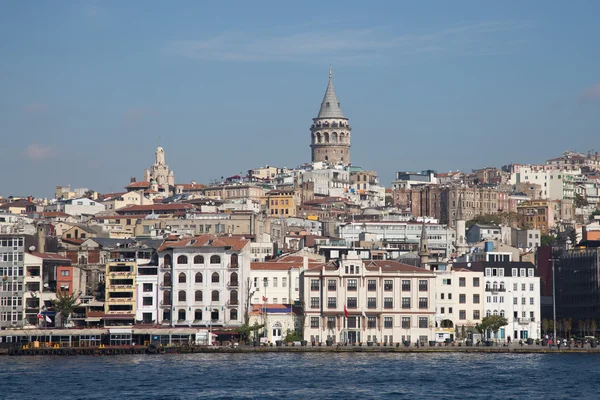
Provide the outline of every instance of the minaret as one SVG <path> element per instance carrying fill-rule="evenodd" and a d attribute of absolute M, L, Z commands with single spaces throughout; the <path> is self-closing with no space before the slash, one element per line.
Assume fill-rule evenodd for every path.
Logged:
<path fill-rule="evenodd" d="M 422 227 L 421 235 L 418 254 L 420 258 L 420 267 L 428 270 L 430 269 L 429 260 L 429 256 L 430 254 L 428 244 L 428 239 L 426 229 L 426 224 L 424 220 Z"/>
<path fill-rule="evenodd" d="M 336 95 L 332 80 L 332 71 L 330 67 L 329 74 L 329 82 L 317 117 L 313 119 L 313 123 L 310 129 L 311 133 L 311 141 L 312 163 L 325 161 L 335 164 L 339 163 L 346 164 L 350 164 L 351 130 L 348 120 L 343 113 Z"/>
<path fill-rule="evenodd" d="M 456 225 L 455 223 L 456 231 L 456 237 L 455 246 L 458 257 L 459 256 L 466 254 L 468 250 L 468 246 L 466 240 L 466 223 L 464 215 L 463 207 L 462 202 L 463 204 L 462 192 L 458 198 L 458 202 L 456 216 Z"/>

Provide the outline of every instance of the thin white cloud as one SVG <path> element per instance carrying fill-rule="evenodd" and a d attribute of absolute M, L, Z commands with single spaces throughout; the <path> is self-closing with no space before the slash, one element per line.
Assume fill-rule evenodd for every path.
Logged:
<path fill-rule="evenodd" d="M 180 56 L 203 60 L 228 61 L 252 61 L 259 62 L 280 61 L 316 62 L 348 60 L 353 61 L 392 54 L 409 55 L 428 53 L 476 53 L 478 49 L 486 49 L 481 54 L 493 54 L 490 49 L 495 50 L 497 54 L 507 54 L 512 46 L 504 46 L 511 41 L 503 37 L 506 33 L 522 26 L 513 22 L 491 21 L 481 23 L 450 28 L 433 32 L 413 34 L 393 35 L 385 28 L 354 30 L 345 29 L 337 31 L 320 30 L 279 35 L 275 37 L 255 37 L 246 33 L 228 33 L 202 40 L 183 40 L 170 43 L 167 47 L 167 51 Z"/>
<path fill-rule="evenodd" d="M 27 146 L 23 153 L 24 157 L 30 160 L 34 161 L 38 161 L 53 158 L 56 156 L 56 152 L 54 146 L 50 145 L 46 146 L 34 143 Z"/>
<path fill-rule="evenodd" d="M 583 90 L 579 97 L 580 102 L 585 103 L 596 102 L 600 102 L 600 82 Z"/>

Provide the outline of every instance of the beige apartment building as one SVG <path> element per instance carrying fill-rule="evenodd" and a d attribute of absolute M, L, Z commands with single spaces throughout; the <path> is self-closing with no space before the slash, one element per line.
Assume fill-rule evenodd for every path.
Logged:
<path fill-rule="evenodd" d="M 434 272 L 389 260 L 362 260 L 354 250 L 341 259 L 338 264 L 332 263 L 302 271 L 300 282 L 300 298 L 305 310 L 304 339 L 321 343 L 326 341 L 356 343 L 374 342 L 391 344 L 406 341 L 418 341 L 425 343 L 435 338 L 435 300 L 436 278 Z"/>
<path fill-rule="evenodd" d="M 472 271 L 464 268 L 451 268 L 445 271 L 436 271 L 436 294 L 435 341 L 442 342 L 447 339 L 451 340 L 471 338 L 468 332 L 474 332 L 476 324 L 480 323 L 483 317 L 484 301 L 484 295 L 483 272 Z M 465 334 L 463 338 L 463 326 Z"/>
<path fill-rule="evenodd" d="M 130 325 L 135 322 L 136 302 L 136 284 L 137 264 L 135 260 L 131 259 L 112 259 L 106 264 L 105 287 L 105 311 L 104 322 L 106 326 L 119 325 Z"/>

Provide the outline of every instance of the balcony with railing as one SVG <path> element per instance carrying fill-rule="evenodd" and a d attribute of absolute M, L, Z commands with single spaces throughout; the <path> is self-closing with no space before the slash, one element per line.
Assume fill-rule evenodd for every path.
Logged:
<path fill-rule="evenodd" d="M 160 304 L 161 307 L 169 307 L 171 306 L 171 302 L 169 301 L 161 301 Z"/>
<path fill-rule="evenodd" d="M 235 306 L 239 305 L 239 301 L 236 299 L 230 299 L 227 303 L 228 306 Z"/>
<path fill-rule="evenodd" d="M 506 288 L 504 287 L 486 287 L 485 290 L 487 292 L 497 293 L 500 292 L 506 292 Z"/>
<path fill-rule="evenodd" d="M 228 282 L 228 287 L 237 287 L 239 286 L 239 282 L 237 280 L 233 280 Z"/>
<path fill-rule="evenodd" d="M 518 318 L 518 323 L 521 324 L 530 324 L 528 323 L 533 322 L 531 318 Z"/>

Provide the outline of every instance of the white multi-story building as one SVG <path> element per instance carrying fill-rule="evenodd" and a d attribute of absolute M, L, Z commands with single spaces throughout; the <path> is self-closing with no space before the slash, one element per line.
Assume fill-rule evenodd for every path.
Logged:
<path fill-rule="evenodd" d="M 343 223 L 339 225 L 338 237 L 349 242 L 353 242 L 366 239 L 367 237 L 376 242 L 389 242 L 418 244 L 421 238 L 422 223 L 413 222 L 391 221 L 372 221 L 367 222 L 351 222 Z M 451 254 L 454 248 L 455 234 L 455 230 L 442 224 L 427 223 L 426 226 L 429 247 L 432 252 L 438 254 Z"/>
<path fill-rule="evenodd" d="M 411 341 L 427 342 L 434 339 L 435 291 L 436 278 L 433 272 L 389 260 L 362 260 L 355 252 L 351 252 L 337 263 L 324 264 L 302 271 L 300 281 L 300 298 L 305 310 L 304 339 L 317 342 L 369 342 L 392 343 Z"/>
<path fill-rule="evenodd" d="M 436 314 L 436 341 L 443 341 L 447 339 L 454 341 L 458 336 L 462 339 L 472 338 L 467 332 L 473 332 L 476 324 L 480 323 L 484 315 L 484 283 L 483 272 L 474 271 L 470 269 L 453 267 L 447 270 L 435 271 L 437 281 L 435 298 Z M 463 326 L 465 333 L 467 337 L 463 337 Z"/>
<path fill-rule="evenodd" d="M 512 340 L 540 338 L 541 331 L 540 320 L 541 311 L 540 304 L 540 279 L 538 271 L 533 264 L 526 262 L 498 261 L 475 262 L 455 264 L 455 266 L 484 273 L 484 316 L 499 315 L 507 319 L 508 325 L 501 328 L 497 334 L 488 331 L 488 336 L 496 340 L 507 341 L 509 336 Z M 488 257 L 494 257 L 494 253 L 488 253 Z"/>
<path fill-rule="evenodd" d="M 159 320 L 172 326 L 238 326 L 243 323 L 249 302 L 250 240 L 231 237 L 218 237 L 210 235 L 203 235 L 164 242 L 159 249 Z"/>
<path fill-rule="evenodd" d="M 511 175 L 511 184 L 526 182 L 540 185 L 541 191 L 541 199 L 557 200 L 570 199 L 574 198 L 575 188 L 575 176 L 581 175 L 581 170 L 577 169 L 563 170 L 545 169 L 544 166 L 536 165 L 524 165 L 519 167 Z"/>
<path fill-rule="evenodd" d="M 106 206 L 103 204 L 87 198 L 76 198 L 78 199 L 58 200 L 56 202 L 45 207 L 44 212 L 62 212 L 73 216 L 94 215 L 105 210 Z"/>
<path fill-rule="evenodd" d="M 300 300 L 299 295 L 299 278 L 301 269 L 310 269 L 323 263 L 307 256 L 303 256 L 287 255 L 271 261 L 261 262 L 252 262 L 250 267 L 251 285 L 251 304 L 261 304 L 266 302 L 270 304 L 294 304 Z"/>

